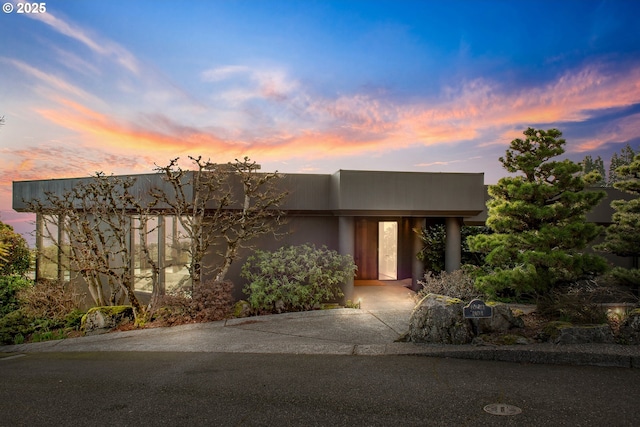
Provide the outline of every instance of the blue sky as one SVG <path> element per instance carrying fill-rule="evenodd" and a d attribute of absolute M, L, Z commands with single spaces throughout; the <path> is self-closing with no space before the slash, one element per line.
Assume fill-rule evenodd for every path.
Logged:
<path fill-rule="evenodd" d="M 629 142 L 636 149 L 640 144 L 640 25 L 640 2 L 630 0 L 608 1 L 372 1 L 231 1 L 55 0 L 45 2 L 45 14 L 18 14 L 16 1 L 12 13 L 0 13 L 0 114 L 7 122 L 0 130 L 0 219 L 24 231 L 30 218 L 11 211 L 11 181 L 82 176 L 101 171 L 108 173 L 145 173 L 177 156 L 200 155 L 220 163 L 246 154 L 263 165 L 263 169 L 294 173 L 331 173 L 339 169 L 371 169 L 443 172 L 485 172 L 485 183 L 493 183 L 506 174 L 497 160 L 526 127 L 559 128 L 567 140 L 567 156 L 579 162 L 586 154 L 606 158 Z"/>

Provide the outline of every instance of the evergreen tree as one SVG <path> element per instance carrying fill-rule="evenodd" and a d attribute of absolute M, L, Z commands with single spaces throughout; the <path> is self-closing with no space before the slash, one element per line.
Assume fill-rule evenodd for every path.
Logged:
<path fill-rule="evenodd" d="M 593 171 L 597 172 L 600 176 L 600 179 L 592 184 L 594 186 L 601 187 L 605 187 L 607 186 L 605 170 L 604 163 L 601 157 L 599 155 L 595 160 L 588 154 L 583 161 L 583 172 L 585 175 L 590 173 Z"/>
<path fill-rule="evenodd" d="M 634 158 L 637 153 L 633 150 L 629 144 L 621 149 L 620 153 L 614 153 L 612 156 L 609 168 L 609 173 L 607 182 L 607 186 L 614 187 L 615 183 L 623 179 L 623 178 L 619 176 L 617 171 L 620 167 L 624 166 L 629 165 L 634 161 Z"/>
<path fill-rule="evenodd" d="M 582 166 L 569 160 L 555 161 L 550 160 L 564 153 L 565 140 L 561 138 L 561 132 L 554 128 L 547 131 L 530 128 L 523 132 L 527 139 L 514 139 L 504 158 L 499 159 L 507 171 L 518 175 L 500 179 L 497 185 L 489 185 L 489 193 L 487 225 L 495 234 L 473 236 L 469 238 L 469 245 L 472 250 L 487 254 L 485 269 L 477 278 L 476 285 L 480 290 L 495 296 L 516 296 L 524 294 L 543 295 L 558 284 L 575 280 L 583 276 L 604 271 L 606 267 L 605 260 L 596 255 L 583 253 L 582 249 L 600 233 L 600 227 L 586 222 L 585 215 L 604 198 L 605 192 L 585 191 L 585 187 L 600 179 L 597 173 L 581 174 Z"/>
<path fill-rule="evenodd" d="M 630 164 L 618 168 L 615 172 L 619 180 L 614 184 L 615 188 L 636 196 L 630 200 L 614 200 L 611 205 L 615 211 L 612 218 L 613 222 L 606 230 L 605 242 L 595 248 L 623 257 L 634 257 L 635 269 L 629 270 L 618 268 L 612 274 L 625 284 L 636 287 L 640 287 L 640 272 L 637 268 L 637 260 L 640 255 L 640 154 L 638 154 Z"/>
<path fill-rule="evenodd" d="M 16 275 L 23 276 L 28 272 L 30 264 L 30 252 L 26 241 L 22 236 L 15 232 L 11 226 L 0 221 L 0 276 Z"/>

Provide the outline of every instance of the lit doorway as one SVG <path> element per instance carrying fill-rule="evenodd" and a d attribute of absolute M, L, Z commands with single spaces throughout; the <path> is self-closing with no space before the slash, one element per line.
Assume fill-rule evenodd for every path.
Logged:
<path fill-rule="evenodd" d="M 397 270 L 398 236 L 398 223 L 395 221 L 380 221 L 378 224 L 378 280 L 397 280 Z"/>

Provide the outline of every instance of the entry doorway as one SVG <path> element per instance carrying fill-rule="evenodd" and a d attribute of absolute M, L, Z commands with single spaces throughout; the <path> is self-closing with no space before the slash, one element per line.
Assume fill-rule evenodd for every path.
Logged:
<path fill-rule="evenodd" d="M 378 221 L 378 280 L 397 280 L 398 276 L 398 225 L 397 221 Z"/>
<path fill-rule="evenodd" d="M 399 276 L 399 252 L 400 242 L 398 221 L 388 220 L 380 220 L 373 218 L 359 218 L 356 220 L 355 247 L 354 257 L 357 267 L 357 280 L 396 280 Z"/>

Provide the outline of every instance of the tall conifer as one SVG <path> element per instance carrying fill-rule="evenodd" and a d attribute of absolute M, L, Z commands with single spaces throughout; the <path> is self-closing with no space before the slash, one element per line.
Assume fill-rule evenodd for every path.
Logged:
<path fill-rule="evenodd" d="M 515 296 L 525 294 L 542 295 L 558 284 L 575 280 L 585 275 L 602 272 L 606 269 L 606 262 L 599 256 L 581 252 L 599 234 L 601 227 L 586 221 L 585 216 L 606 194 L 600 191 L 585 191 L 586 187 L 602 178 L 594 171 L 584 176 L 581 165 L 568 160 L 557 161 L 552 159 L 564 153 L 565 142 L 558 129 L 538 130 L 529 127 L 524 133 L 526 138 L 513 140 L 505 156 L 499 159 L 507 171 L 518 175 L 501 178 L 497 185 L 489 185 L 489 193 L 487 226 L 493 230 L 494 234 L 469 237 L 469 245 L 472 250 L 487 254 L 485 270 L 477 277 L 476 286 L 489 294 Z"/>

